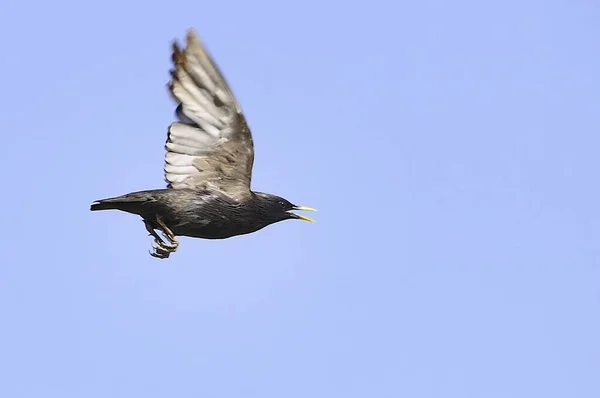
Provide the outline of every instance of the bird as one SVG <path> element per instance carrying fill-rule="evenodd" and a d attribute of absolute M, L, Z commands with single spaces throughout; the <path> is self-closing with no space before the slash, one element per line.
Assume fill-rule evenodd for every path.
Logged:
<path fill-rule="evenodd" d="M 273 224 L 286 220 L 316 221 L 293 211 L 317 211 L 312 207 L 298 206 L 279 195 L 251 190 L 251 183 L 254 160 L 254 146 L 252 134 L 243 111 L 224 76 L 194 29 L 188 28 L 183 47 L 175 39 L 172 43 L 170 78 L 167 85 L 168 91 L 176 103 L 175 119 L 168 127 L 165 147 L 164 170 L 165 188 L 132 192 L 119 196 L 96 200 L 90 206 L 91 211 L 116 210 L 140 216 L 149 235 L 154 238 L 150 255 L 160 259 L 166 259 L 179 248 L 179 236 L 206 239 L 223 239 L 253 233 Z"/>

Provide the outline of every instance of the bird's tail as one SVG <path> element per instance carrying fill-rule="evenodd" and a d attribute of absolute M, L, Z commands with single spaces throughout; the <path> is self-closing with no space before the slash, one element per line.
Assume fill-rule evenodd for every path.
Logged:
<path fill-rule="evenodd" d="M 119 201 L 115 200 L 119 198 L 110 198 L 106 199 L 103 199 L 94 201 L 91 205 L 90 208 L 91 211 L 109 210 L 112 209 L 119 209 Z"/>
<path fill-rule="evenodd" d="M 130 208 L 134 208 L 139 206 L 139 205 L 152 199 L 149 196 L 141 193 L 134 193 L 116 197 L 97 200 L 92 203 L 90 207 L 90 211 L 111 210 L 117 210 L 130 211 Z"/>

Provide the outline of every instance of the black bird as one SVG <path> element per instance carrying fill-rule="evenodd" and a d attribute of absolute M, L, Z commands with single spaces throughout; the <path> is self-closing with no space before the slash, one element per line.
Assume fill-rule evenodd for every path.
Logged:
<path fill-rule="evenodd" d="M 171 253 L 176 251 L 179 244 L 177 236 L 211 239 L 222 239 L 254 232 L 274 223 L 289 219 L 299 219 L 313 222 L 310 218 L 292 213 L 293 210 L 316 210 L 308 207 L 297 206 L 280 196 L 252 191 L 250 187 L 254 156 L 254 147 L 251 133 L 241 108 L 218 67 L 194 31 L 190 29 L 187 34 L 186 45 L 183 51 L 175 41 L 172 50 L 173 67 L 168 88 L 178 105 L 176 109 L 177 120 L 168 127 L 164 171 L 167 188 L 134 192 L 122 196 L 94 201 L 91 206 L 92 211 L 113 209 L 140 215 L 149 234 L 155 239 L 151 255 L 158 258 L 168 258 Z M 160 230 L 166 241 L 160 238 L 155 230 Z"/>

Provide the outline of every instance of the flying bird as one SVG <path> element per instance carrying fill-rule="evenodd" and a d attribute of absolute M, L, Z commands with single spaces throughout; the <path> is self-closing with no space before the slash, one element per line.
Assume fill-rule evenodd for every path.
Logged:
<path fill-rule="evenodd" d="M 316 211 L 312 208 L 295 205 L 286 199 L 273 194 L 251 191 L 251 181 L 254 158 L 254 146 L 251 132 L 241 108 L 223 75 L 194 30 L 189 29 L 183 50 L 175 41 L 172 47 L 172 68 L 168 88 L 177 105 L 175 113 L 177 119 L 168 128 L 165 148 L 164 173 L 166 188 L 133 192 L 121 196 L 93 201 L 89 210 L 117 210 L 141 216 L 147 231 L 154 239 L 151 255 L 164 260 L 179 247 L 178 236 L 208 239 L 222 239 L 255 232 L 271 224 L 290 219 L 296 219 L 314 222 L 309 218 L 292 212 L 297 210 Z M 156 231 L 161 231 L 161 238 Z"/>

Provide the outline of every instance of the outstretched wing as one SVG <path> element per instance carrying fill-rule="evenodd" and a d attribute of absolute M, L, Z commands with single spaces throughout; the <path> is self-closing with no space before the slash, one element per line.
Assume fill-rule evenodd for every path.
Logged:
<path fill-rule="evenodd" d="M 253 142 L 250 130 L 240 107 L 225 79 L 193 30 L 189 30 L 187 35 L 186 46 L 182 51 L 174 42 L 172 58 L 175 67 L 171 71 L 172 78 L 169 84 L 169 90 L 178 104 L 176 111 L 178 120 L 169 126 L 164 170 L 167 187 L 175 189 L 188 188 L 200 190 L 205 189 L 217 189 L 236 199 L 241 199 L 249 194 L 254 156 Z"/>

